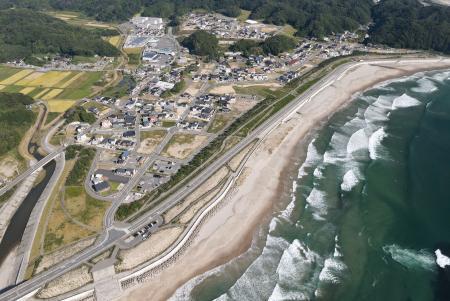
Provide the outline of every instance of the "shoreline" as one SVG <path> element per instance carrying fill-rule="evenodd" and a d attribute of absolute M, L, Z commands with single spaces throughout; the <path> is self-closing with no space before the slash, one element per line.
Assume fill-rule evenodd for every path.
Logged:
<path fill-rule="evenodd" d="M 296 111 L 301 114 L 296 114 L 285 123 L 278 126 L 261 144 L 259 148 L 251 155 L 241 176 L 238 180 L 235 188 L 222 207 L 213 218 L 207 220 L 190 246 L 178 260 L 152 280 L 142 284 L 126 293 L 123 300 L 136 300 L 150 298 L 154 300 L 166 300 L 180 287 L 193 278 L 227 262 L 244 253 L 251 246 L 257 230 L 266 224 L 266 220 L 285 202 L 280 200 L 290 193 L 292 169 L 299 167 L 299 163 L 303 162 L 306 148 L 314 133 L 325 125 L 333 114 L 352 102 L 355 95 L 389 80 L 403 77 L 430 70 L 450 69 L 450 61 L 432 63 L 425 61 L 420 63 L 401 61 L 399 67 L 383 66 L 383 62 L 359 66 L 347 72 L 339 82 L 331 85 L 316 95 L 313 100 Z M 304 156 L 296 156 L 299 151 Z"/>

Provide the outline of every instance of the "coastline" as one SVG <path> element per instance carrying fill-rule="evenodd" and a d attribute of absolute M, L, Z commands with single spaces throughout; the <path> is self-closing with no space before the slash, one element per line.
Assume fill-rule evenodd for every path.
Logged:
<path fill-rule="evenodd" d="M 279 126 L 268 136 L 264 140 L 256 151 L 250 156 L 243 173 L 237 181 L 237 185 L 224 204 L 214 217 L 207 220 L 200 230 L 198 235 L 186 251 L 176 262 L 161 272 L 158 276 L 130 291 L 123 299 L 128 300 L 165 300 L 173 294 L 176 289 L 191 279 L 240 255 L 250 247 L 255 232 L 263 220 L 271 214 L 280 202 L 280 198 L 284 198 L 290 188 L 289 171 L 294 167 L 293 160 L 300 161 L 294 154 L 300 150 L 304 150 L 309 142 L 309 134 L 322 127 L 324 123 L 332 114 L 351 102 L 355 93 L 368 89 L 382 82 L 428 70 L 446 69 L 450 68 L 450 61 L 431 63 L 425 60 L 421 63 L 404 61 L 396 66 L 383 66 L 382 62 L 370 65 L 361 65 L 349 71 L 336 83 L 326 88 L 316 95 L 313 100 L 301 107 L 294 116 L 285 123 Z"/>

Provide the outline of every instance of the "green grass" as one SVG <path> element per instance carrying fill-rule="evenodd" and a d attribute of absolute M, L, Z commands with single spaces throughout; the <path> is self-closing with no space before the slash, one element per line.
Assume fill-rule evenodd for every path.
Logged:
<path fill-rule="evenodd" d="M 104 72 L 87 72 L 73 83 L 60 94 L 57 98 L 60 99 L 72 99 L 77 100 L 89 96 L 93 92 L 91 88 L 97 84 L 95 83 L 100 82 Z"/>
<path fill-rule="evenodd" d="M 100 112 L 107 109 L 109 107 L 94 101 L 90 101 L 88 102 L 83 104 L 82 106 L 87 109 L 89 109 L 93 107 L 98 109 Z"/>
<path fill-rule="evenodd" d="M 97 216 L 99 212 L 103 212 L 109 205 L 109 203 L 95 199 L 89 196 L 85 191 L 83 186 L 68 186 L 65 190 L 65 196 L 66 204 L 71 201 L 71 199 L 77 198 L 81 198 L 84 200 L 84 204 L 79 205 L 85 205 L 83 209 L 72 215 L 72 217 L 84 224 L 90 224 L 93 219 Z"/>
<path fill-rule="evenodd" d="M 22 69 L 17 69 L 8 67 L 0 66 L 0 81 L 4 80 L 10 77 L 21 70 Z"/>
<path fill-rule="evenodd" d="M 49 112 L 47 115 L 47 120 L 46 118 L 45 124 L 49 124 L 52 121 L 61 114 L 57 112 Z"/>
<path fill-rule="evenodd" d="M 129 61 L 129 65 L 136 65 L 134 66 L 140 65 L 141 61 L 141 53 L 129 53 L 128 55 Z"/>
<path fill-rule="evenodd" d="M 33 91 L 28 94 L 28 96 L 32 97 L 33 98 L 44 90 L 46 89 L 42 87 L 36 87 Z"/>
<path fill-rule="evenodd" d="M 226 127 L 231 118 L 231 116 L 224 114 L 217 113 L 207 131 L 210 133 L 217 133 L 219 132 Z"/>
<path fill-rule="evenodd" d="M 9 85 L 11 86 L 6 86 L 5 88 L 1 90 L 1 92 L 18 93 L 23 89 L 25 88 L 23 86 L 19 86 Z"/>
<path fill-rule="evenodd" d="M 242 22 L 246 21 L 249 17 L 251 13 L 251 11 L 241 9 L 241 13 L 240 14 L 237 18 L 237 20 Z"/>
<path fill-rule="evenodd" d="M 276 92 L 267 87 L 261 86 L 249 86 L 247 87 L 233 86 L 233 88 L 238 94 L 257 95 L 263 97 L 267 97 L 271 96 L 275 97 Z"/>
<path fill-rule="evenodd" d="M 162 121 L 162 127 L 168 128 L 172 127 L 176 125 L 176 122 L 174 121 Z"/>
<path fill-rule="evenodd" d="M 72 61 L 74 64 L 87 63 L 94 63 L 98 61 L 98 58 L 97 58 L 93 56 L 88 57 L 84 56 L 74 56 L 72 60 Z"/>
<path fill-rule="evenodd" d="M 140 132 L 140 136 L 141 140 L 148 139 L 161 139 L 166 135 L 167 131 L 165 130 L 154 130 L 150 131 L 142 131 Z"/>
<path fill-rule="evenodd" d="M 9 199 L 14 193 L 16 189 L 16 186 L 12 188 L 7 191 L 2 195 L 0 197 L 0 205 L 1 205 Z"/>
<path fill-rule="evenodd" d="M 104 91 L 103 91 L 102 95 L 110 97 L 115 97 L 120 98 L 127 95 L 136 85 L 135 81 L 132 77 L 128 75 L 124 75 L 123 79 L 116 85 L 114 86 L 109 87 Z"/>

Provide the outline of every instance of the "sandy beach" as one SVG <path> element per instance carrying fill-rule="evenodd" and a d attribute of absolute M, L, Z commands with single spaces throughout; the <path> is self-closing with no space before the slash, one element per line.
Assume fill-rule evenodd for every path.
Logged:
<path fill-rule="evenodd" d="M 286 192 L 287 169 L 292 168 L 292 160 L 293 154 L 306 147 L 308 134 L 315 130 L 335 112 L 350 102 L 355 93 L 365 90 L 381 82 L 427 70 L 450 68 L 450 59 L 438 62 L 416 61 L 404 61 L 394 64 L 385 64 L 381 62 L 375 64 L 359 65 L 347 71 L 345 75 L 313 97 L 311 101 L 304 105 L 293 114 L 291 118 L 279 126 L 266 137 L 247 162 L 243 172 L 222 208 L 212 217 L 206 221 L 190 246 L 175 263 L 162 271 L 159 275 L 129 291 L 123 296 L 122 300 L 167 300 L 175 291 L 179 287 L 194 277 L 222 264 L 243 253 L 250 247 L 253 235 L 266 217 L 271 214 L 281 195 Z"/>

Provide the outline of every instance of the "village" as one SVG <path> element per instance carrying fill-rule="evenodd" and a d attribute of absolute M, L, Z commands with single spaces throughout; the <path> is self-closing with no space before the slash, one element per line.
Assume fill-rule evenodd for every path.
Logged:
<path fill-rule="evenodd" d="M 119 27 L 128 33 L 122 47 L 125 51 L 139 49 L 140 63 L 133 68 L 124 68 L 124 73 L 132 77 L 135 83 L 127 96 L 118 98 L 103 96 L 83 99 L 83 107 L 97 118 L 94 124 L 78 123 L 71 124 L 63 131 L 74 143 L 97 148 L 98 153 L 89 174 L 87 192 L 97 198 L 113 197 L 125 187 L 138 170 L 145 168 L 140 180 L 127 197 L 127 202 L 135 201 L 165 183 L 202 148 L 215 138 L 231 123 L 264 98 L 256 93 L 250 93 L 253 87 L 276 89 L 292 81 L 326 59 L 348 55 L 355 51 L 367 51 L 367 47 L 357 43 L 358 34 L 348 32 L 323 39 L 302 39 L 292 51 L 278 55 L 254 55 L 244 56 L 241 52 L 224 51 L 220 60 L 207 62 L 193 55 L 178 43 L 166 21 L 160 18 L 136 17 Z M 185 17 L 178 34 L 186 34 L 201 29 L 216 35 L 220 44 L 228 44 L 239 39 L 262 40 L 282 32 L 282 27 L 260 23 L 252 20 L 243 21 L 211 13 L 205 14 L 191 13 Z M 63 60 L 51 63 L 61 65 L 68 62 Z"/>

